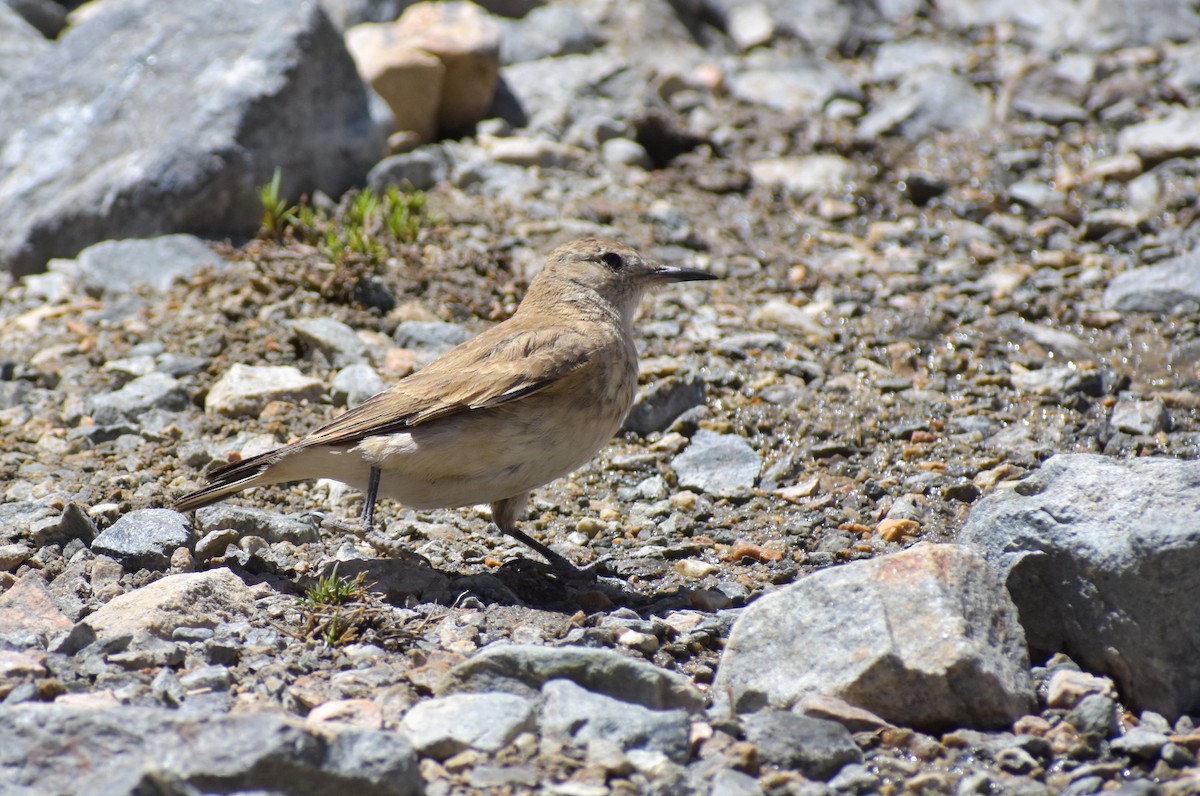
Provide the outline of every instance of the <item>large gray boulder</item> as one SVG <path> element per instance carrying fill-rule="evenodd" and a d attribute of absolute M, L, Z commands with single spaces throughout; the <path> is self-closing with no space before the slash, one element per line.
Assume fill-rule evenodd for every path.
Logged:
<path fill-rule="evenodd" d="M 836 696 L 897 724 L 932 730 L 961 726 L 1003 727 L 1033 708 L 1034 700 L 1026 650 L 1016 610 L 995 573 L 977 553 L 957 545 L 921 543 L 903 552 L 818 571 L 749 605 L 732 628 L 711 692 L 721 708 L 749 714 L 765 708 L 797 710 L 803 698 L 811 694 Z"/>
<path fill-rule="evenodd" d="M 0 707 L 0 792 L 20 794 L 53 793 L 68 795 L 119 796 L 135 793 L 285 793 L 309 796 L 336 793 L 351 793 L 375 796 L 406 796 L 424 791 L 415 753 L 406 733 L 351 728 L 335 733 L 323 732 L 296 719 L 276 714 L 245 712 L 222 715 L 186 715 L 167 709 L 121 706 L 104 709 L 47 704 L 26 704 Z"/>
<path fill-rule="evenodd" d="M 1200 462 L 1155 457 L 1118 461 L 1095 454 L 1053 456 L 1028 478 L 983 499 L 972 509 L 959 540 L 978 549 L 1005 578 L 1035 658 L 1062 650 L 1087 670 L 1112 676 L 1130 706 L 1150 709 L 1171 717 L 1200 709 L 1200 536 Z"/>
<path fill-rule="evenodd" d="M 386 130 L 372 115 L 372 102 L 340 35 L 315 2 L 210 0 L 165 3 L 154 0 L 106 0 L 94 4 L 56 43 L 41 49 L 6 90 L 0 113 L 0 264 L 18 274 L 41 271 L 50 257 L 73 257 L 83 248 L 100 240 L 181 232 L 226 235 L 254 232 L 262 213 L 256 187 L 269 182 L 276 166 L 282 169 L 284 192 L 291 196 L 319 190 L 335 196 L 364 179 L 368 170 L 384 153 Z"/>

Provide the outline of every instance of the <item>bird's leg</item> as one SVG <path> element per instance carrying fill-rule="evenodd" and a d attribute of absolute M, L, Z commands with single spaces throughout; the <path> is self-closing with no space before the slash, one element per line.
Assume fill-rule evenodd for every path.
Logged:
<path fill-rule="evenodd" d="M 368 485 L 364 500 L 362 515 L 362 527 L 364 535 L 370 535 L 373 531 L 375 507 L 381 475 L 381 469 L 377 466 L 372 466 L 370 470 Z"/>
<path fill-rule="evenodd" d="M 528 492 L 523 494 L 492 503 L 490 507 L 497 527 L 504 533 L 520 541 L 540 554 L 561 574 L 576 578 L 581 574 L 586 574 L 566 558 L 517 528 L 515 519 L 524 511 L 528 498 Z"/>

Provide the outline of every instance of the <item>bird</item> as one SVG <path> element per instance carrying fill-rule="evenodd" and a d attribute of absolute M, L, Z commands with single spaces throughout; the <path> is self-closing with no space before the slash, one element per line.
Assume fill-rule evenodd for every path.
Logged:
<path fill-rule="evenodd" d="M 209 474 L 207 486 L 177 499 L 173 508 L 186 513 L 253 487 L 323 478 L 341 482 L 364 492 L 361 520 L 364 535 L 373 533 L 376 500 L 382 495 L 417 510 L 489 504 L 497 528 L 541 554 L 557 570 L 576 571 L 574 564 L 518 528 L 532 491 L 585 465 L 617 433 L 634 401 L 638 379 L 638 358 L 632 327 L 641 300 L 648 289 L 661 284 L 716 279 L 711 272 L 662 264 L 615 240 L 588 238 L 564 244 L 552 251 L 512 316 L 444 353 L 436 360 L 292 443 L 218 468 Z"/>

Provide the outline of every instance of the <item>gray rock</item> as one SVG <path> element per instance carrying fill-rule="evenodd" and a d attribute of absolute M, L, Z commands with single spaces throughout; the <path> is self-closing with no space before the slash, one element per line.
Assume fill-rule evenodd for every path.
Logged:
<path fill-rule="evenodd" d="M 1089 86 L 1093 83 L 1096 61 L 1093 56 L 1084 54 L 1071 54 L 1047 64 L 1038 65 L 1026 72 L 1016 86 L 1011 102 L 1012 108 L 1029 117 L 1053 124 L 1085 121 L 1089 116 L 1083 106 L 1087 98 Z"/>
<path fill-rule="evenodd" d="M 762 761 L 786 769 L 797 769 L 808 777 L 819 780 L 827 780 L 834 775 L 847 763 L 861 763 L 864 756 L 849 730 L 839 723 L 788 711 L 764 710 L 745 718 L 746 739 L 755 746 Z"/>
<path fill-rule="evenodd" d="M 128 569 L 166 569 L 170 563 L 170 556 L 176 549 L 187 545 L 192 538 L 192 530 L 185 516 L 169 509 L 141 509 L 127 513 L 98 535 L 90 546 L 92 550 L 120 561 Z"/>
<path fill-rule="evenodd" d="M 72 269 L 79 284 L 93 296 L 111 296 L 126 292 L 138 286 L 146 285 L 160 291 L 168 288 L 176 277 L 186 276 L 205 266 L 219 266 L 226 262 L 202 240 L 192 235 L 177 234 L 144 239 L 108 240 L 88 247 L 79 253 Z"/>
<path fill-rule="evenodd" d="M 271 543 L 286 541 L 296 544 L 312 543 L 320 540 L 320 530 L 315 524 L 292 518 L 282 514 L 252 507 L 245 507 L 226 504 L 219 504 L 198 509 L 195 514 L 197 531 L 207 534 L 219 530 L 232 529 L 243 535 L 259 536 Z"/>
<path fill-rule="evenodd" d="M 53 0 L 4 0 L 4 4 L 17 13 L 43 36 L 50 39 L 57 38 L 60 33 L 67 23 L 67 10 L 64 5 Z"/>
<path fill-rule="evenodd" d="M 467 749 L 473 749 L 484 752 L 495 752 L 510 743 L 520 732 L 533 729 L 533 702 L 523 697 L 505 693 L 463 693 L 419 702 L 405 714 L 402 722 L 419 754 L 441 760 Z"/>
<path fill-rule="evenodd" d="M 1150 120 L 1128 127 L 1121 131 L 1118 140 L 1119 151 L 1136 153 L 1143 161 L 1153 164 L 1174 157 L 1190 157 L 1200 154 L 1200 110 L 1178 110 L 1163 118 Z"/>
<path fill-rule="evenodd" d="M 385 389 L 386 385 L 375 369 L 367 363 L 358 363 L 341 369 L 335 376 L 331 384 L 331 397 L 335 404 L 353 407 Z"/>
<path fill-rule="evenodd" d="M 1011 375 L 1012 384 L 1018 390 L 1038 395 L 1062 398 L 1073 393 L 1081 391 L 1085 384 L 1085 373 L 1072 366 L 1064 365 L 1047 367 L 1034 370 L 1020 370 Z"/>
<path fill-rule="evenodd" d="M 827 60 L 813 56 L 782 59 L 773 53 L 756 51 L 740 61 L 739 68 L 728 75 L 730 94 L 745 102 L 762 105 L 786 113 L 816 113 L 829 101 L 836 97 L 861 99 L 861 88 L 847 75 Z"/>
<path fill-rule="evenodd" d="M 855 11 L 844 3 L 833 0 L 759 0 L 757 4 L 778 27 L 803 40 L 820 52 L 839 47 L 855 29 Z M 730 35 L 737 41 L 737 24 L 749 4 L 738 0 L 709 0 L 706 5 Z"/>
<path fill-rule="evenodd" d="M 32 549 L 27 545 L 22 543 L 0 544 L 0 571 L 10 572 L 16 569 L 27 560 L 32 554 Z"/>
<path fill-rule="evenodd" d="M 198 793 L 203 792 L 282 792 L 304 796 L 334 793 L 353 793 L 374 796 L 406 796 L 424 791 L 414 752 L 404 733 L 350 729 L 331 735 L 279 714 L 243 712 L 213 716 L 187 715 L 172 710 L 121 706 L 102 710 L 47 704 L 0 707 L 0 768 L 4 781 L 18 793 L 57 793 L 66 795 L 115 796 L 144 792 Z"/>
<path fill-rule="evenodd" d="M 728 699 L 739 713 L 767 707 L 789 709 L 808 693 L 837 696 L 897 724 L 921 728 L 1007 725 L 1033 707 L 1033 690 L 1023 637 L 1014 606 L 982 557 L 960 546 L 921 543 L 903 552 L 819 571 L 746 607 L 733 628 L 711 690 L 717 700 Z"/>
<path fill-rule="evenodd" d="M 578 8 L 570 4 L 551 4 L 536 8 L 523 18 L 509 22 L 504 26 L 500 47 L 501 64 L 509 64 L 574 54 L 589 53 L 596 46 L 596 36 Z"/>
<path fill-rule="evenodd" d="M 409 186 L 413 189 L 422 191 L 431 189 L 438 183 L 447 179 L 450 167 L 449 159 L 442 148 L 437 146 L 426 146 L 410 152 L 389 156 L 378 163 L 368 172 L 367 183 L 372 189 L 379 193 L 385 192 L 389 186 Z"/>
<path fill-rule="evenodd" d="M 99 426 L 116 425 L 128 420 L 135 421 L 151 409 L 160 409 L 166 411 L 182 411 L 191 405 L 190 395 L 177 379 L 164 373 L 153 372 L 135 379 L 118 390 L 96 396 L 89 401 L 89 411 Z"/>
<path fill-rule="evenodd" d="M 502 89 L 493 106 L 492 113 L 508 121 L 514 128 L 547 129 L 564 133 L 569 120 L 564 117 L 564 109 L 570 107 L 574 118 L 580 119 L 598 115 L 626 118 L 627 114 L 620 111 L 602 87 L 630 69 L 627 64 L 604 50 L 590 53 L 549 58 L 512 64 L 502 67 L 500 72 Z"/>
<path fill-rule="evenodd" d="M 730 434 L 725 435 L 701 429 L 692 438 L 687 448 L 672 459 L 671 464 L 677 475 L 680 487 L 695 489 L 718 496 L 731 496 L 754 487 L 762 466 L 761 457 L 746 440 L 739 436 Z"/>
<path fill-rule="evenodd" d="M 250 366 L 236 362 L 210 389 L 205 401 L 206 412 L 230 415 L 256 415 L 269 402 L 279 400 L 294 402 L 318 400 L 324 390 L 324 384 L 321 380 L 303 375 L 298 369 L 292 366 Z"/>
<path fill-rule="evenodd" d="M 876 51 L 872 65 L 871 77 L 874 82 L 898 81 L 914 69 L 936 66 L 952 71 L 962 69 L 968 65 L 970 51 L 956 42 L 949 42 L 913 37 L 906 37 L 898 40 L 882 42 Z"/>
<path fill-rule="evenodd" d="M 34 501 L 15 501 L 0 504 L 0 542 L 13 542 L 23 538 L 38 523 L 46 523 L 56 531 L 59 526 L 59 512 L 45 503 Z"/>
<path fill-rule="evenodd" d="M 696 375 L 681 378 L 670 377 L 656 381 L 640 390 L 631 409 L 624 422 L 623 429 L 645 436 L 655 431 L 664 431 L 683 413 L 695 407 L 704 405 L 706 398 L 706 387 L 702 378 Z"/>
<path fill-rule="evenodd" d="M 644 147 L 635 141 L 624 137 L 615 137 L 604 141 L 601 147 L 601 157 L 605 164 L 611 166 L 629 166 L 648 170 L 653 167 L 653 161 Z"/>
<path fill-rule="evenodd" d="M 437 686 L 438 695 L 469 692 L 502 691 L 528 697 L 536 696 L 545 682 L 554 679 L 567 679 L 590 691 L 654 710 L 679 709 L 694 712 L 703 709 L 704 699 L 687 678 L 646 663 L 628 658 L 610 650 L 569 647 L 552 648 L 528 645 L 494 645 L 451 669 Z"/>
<path fill-rule="evenodd" d="M 366 90 L 338 32 L 314 1 L 297 4 L 283 0 L 231 5 L 217 0 L 167 5 L 149 0 L 112 0 L 95 6 L 50 47 L 41 51 L 8 89 L 0 110 L 0 129 L 11 130 L 0 151 L 0 264 L 19 274 L 40 271 L 51 257 L 71 257 L 98 240 L 176 232 L 244 234 L 256 229 L 262 211 L 257 190 L 280 167 L 286 196 L 319 190 L 335 196 L 362 178 L 383 152 L 386 132 L 373 123 Z"/>
<path fill-rule="evenodd" d="M 72 501 L 58 516 L 42 518 L 30 525 L 30 535 L 32 540 L 40 546 L 55 544 L 64 545 L 75 539 L 90 543 L 96 538 L 98 531 L 93 521 L 79 505 Z"/>
<path fill-rule="evenodd" d="M 305 345 L 322 353 L 336 368 L 364 361 L 367 356 L 368 349 L 367 345 L 350 326 L 335 319 L 334 318 L 309 318 L 292 321 L 290 325 Z"/>
<path fill-rule="evenodd" d="M 861 139 L 872 140 L 883 134 L 898 134 L 910 140 L 918 140 L 940 130 L 983 130 L 991 121 L 991 113 L 987 101 L 967 80 L 940 67 L 928 67 L 907 73 L 895 90 L 887 96 L 860 121 L 855 134 Z"/>
<path fill-rule="evenodd" d="M 959 536 L 962 542 L 979 550 L 1002 575 L 1018 608 L 1031 650 L 1038 656 L 1065 650 L 1087 671 L 1106 674 L 1116 681 L 1127 704 L 1174 716 L 1200 708 L 1200 661 L 1194 653 L 1194 638 L 1178 629 L 1200 626 L 1200 551 L 1200 462 L 1148 457 L 1119 462 L 1099 455 L 1054 455 L 1026 480 L 999 488 L 974 506 Z"/>
<path fill-rule="evenodd" d="M 803 198 L 814 194 L 821 195 L 842 191 L 854 178 L 854 166 L 852 162 L 838 155 L 820 154 L 815 155 L 768 158 L 752 161 L 749 165 L 750 173 L 755 183 L 780 188 L 796 198 Z"/>
<path fill-rule="evenodd" d="M 395 341 L 400 347 L 432 352 L 440 354 L 469 339 L 473 336 L 470 330 L 461 325 L 438 321 L 406 321 L 399 324 L 393 335 Z"/>
<path fill-rule="evenodd" d="M 1135 727 L 1119 737 L 1111 741 L 1110 747 L 1114 753 L 1131 756 L 1147 760 L 1157 759 L 1164 746 L 1168 743 L 1169 739 L 1166 734 L 1141 727 Z"/>
<path fill-rule="evenodd" d="M 1122 398 L 1113 407 L 1109 423 L 1112 428 L 1119 432 L 1138 435 L 1152 435 L 1170 428 L 1170 419 L 1164 403 L 1160 399 L 1148 400 L 1134 400 Z"/>
<path fill-rule="evenodd" d="M 1103 303 L 1106 308 L 1127 312 L 1150 312 L 1170 315 L 1192 313 L 1200 309 L 1200 250 L 1195 250 L 1158 264 L 1127 271 L 1118 275 L 1105 290 Z"/>
<path fill-rule="evenodd" d="M 1086 695 L 1070 710 L 1065 719 L 1083 735 L 1104 739 L 1116 732 L 1119 726 L 1119 709 L 1115 699 L 1104 694 L 1095 693 Z"/>
<path fill-rule="evenodd" d="M 1181 0 L 1150 0 L 1134 8 L 1121 0 L 1099 0 L 1088 6 L 1087 13 L 1080 13 L 1075 0 L 1020 0 L 1016 2 L 995 2 L 991 0 L 937 0 L 937 16 L 945 23 L 968 31 L 995 25 L 1012 25 L 1018 41 L 1030 43 L 1045 54 L 1066 49 L 1100 53 L 1123 48 L 1159 44 L 1165 41 L 1186 41 L 1200 35 L 1200 19 L 1193 8 Z"/>
<path fill-rule="evenodd" d="M 546 741 L 585 747 L 590 741 L 602 740 L 613 742 L 626 751 L 634 749 L 660 752 L 675 762 L 684 762 L 689 754 L 689 736 L 690 724 L 687 710 L 656 710 L 590 691 L 567 679 L 553 679 L 542 685 L 543 701 L 539 716 L 539 727 Z"/>
<path fill-rule="evenodd" d="M 176 638 L 181 629 L 217 629 L 228 623 L 247 619 L 254 610 L 254 596 L 245 583 L 228 569 L 221 568 L 202 572 L 171 575 L 114 598 L 83 620 L 95 633 L 97 639 L 108 648 L 118 644 L 123 649 L 155 649 Z"/>
<path fill-rule="evenodd" d="M 710 796 L 761 796 L 764 792 L 756 777 L 734 769 L 724 768 L 717 771 L 712 777 L 711 783 Z"/>
<path fill-rule="evenodd" d="M 0 3 L 0 95 L 15 81 L 23 69 L 41 53 L 50 48 L 50 44 L 38 29 L 7 3 Z"/>

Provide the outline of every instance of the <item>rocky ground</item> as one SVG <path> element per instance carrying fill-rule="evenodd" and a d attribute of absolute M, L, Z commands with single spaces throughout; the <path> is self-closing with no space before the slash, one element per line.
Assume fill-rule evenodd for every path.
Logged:
<path fill-rule="evenodd" d="M 506 100 L 471 135 L 402 152 L 374 167 L 372 186 L 403 177 L 427 190 L 411 225 L 388 228 L 389 207 L 355 212 L 354 195 L 306 200 L 341 226 L 275 214 L 275 229 L 198 248 L 191 237 L 103 246 L 8 283 L 0 303 L 0 711 L 0 793 L 71 792 L 86 768 L 112 793 L 292 792 L 467 793 L 1200 793 L 1195 603 L 1200 429 L 1200 260 L 1195 219 L 1200 200 L 1199 15 L 1184 3 L 1018 5 L 896 2 L 881 10 L 783 3 L 596 3 L 553 4 L 502 22 Z M 563 580 L 489 523 L 486 509 L 417 512 L 383 501 L 374 538 L 353 534 L 360 496 L 328 482 L 262 489 L 187 517 L 161 509 L 203 481 L 204 468 L 289 441 L 512 312 L 545 254 L 558 243 L 592 234 L 618 238 L 663 261 L 712 270 L 721 281 L 667 287 L 646 300 L 638 326 L 643 389 L 625 430 L 585 468 L 536 492 L 523 529 L 601 575 L 595 582 Z M 1064 489 L 1070 497 L 1044 513 L 1064 525 L 1137 539 L 1134 552 L 1101 556 L 1049 581 L 1082 583 L 1075 597 L 1023 591 L 1012 550 L 1051 548 L 1035 534 L 997 542 L 975 523 L 972 549 L 954 546 L 975 506 L 999 527 L 1006 502 Z M 975 643 L 958 670 L 940 647 L 916 665 L 903 647 L 927 628 Z M 899 645 L 872 671 L 842 682 L 854 653 L 885 636 Z M 798 660 L 821 677 L 797 694 L 769 674 Z M 1064 626 L 1033 620 L 1040 603 L 1059 599 Z M 1139 457 L 1165 457 L 1177 471 L 1124 464 Z M 1083 640 L 1111 632 L 1108 652 Z"/>

